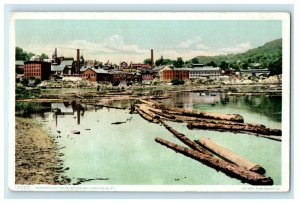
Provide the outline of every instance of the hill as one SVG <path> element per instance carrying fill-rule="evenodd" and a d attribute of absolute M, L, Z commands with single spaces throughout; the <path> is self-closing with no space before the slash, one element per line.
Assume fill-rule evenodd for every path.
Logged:
<path fill-rule="evenodd" d="M 253 68 L 268 68 L 271 72 L 272 75 L 281 74 L 282 70 L 282 39 L 277 39 L 272 41 L 268 42 L 263 45 L 253 49 L 251 49 L 243 53 L 225 55 L 213 56 L 198 56 L 188 61 L 194 63 L 202 63 L 207 65 L 211 65 L 218 66 L 222 69 L 232 68 L 237 70 L 242 69 L 247 69 L 248 67 Z"/>

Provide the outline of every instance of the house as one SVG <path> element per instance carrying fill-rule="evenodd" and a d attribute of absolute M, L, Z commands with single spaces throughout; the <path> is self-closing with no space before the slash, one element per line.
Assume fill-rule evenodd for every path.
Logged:
<path fill-rule="evenodd" d="M 93 82 L 102 82 L 111 81 L 111 73 L 110 75 L 108 71 L 102 69 L 98 69 L 93 67 L 94 68 L 86 68 L 83 72 L 82 74 L 82 78 L 83 80 L 87 80 Z"/>
<path fill-rule="evenodd" d="M 200 67 L 196 67 L 187 69 L 189 70 L 189 79 L 196 79 L 200 77 L 216 77 L 220 76 L 220 68 L 218 67 L 207 66 L 204 66 Z"/>
<path fill-rule="evenodd" d="M 24 77 L 27 78 L 38 78 L 41 80 L 49 80 L 51 71 L 51 63 L 40 61 L 28 61 L 24 62 Z"/>

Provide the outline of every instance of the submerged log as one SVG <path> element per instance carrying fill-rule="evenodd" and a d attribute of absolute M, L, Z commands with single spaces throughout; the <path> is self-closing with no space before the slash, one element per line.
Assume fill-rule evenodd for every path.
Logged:
<path fill-rule="evenodd" d="M 210 139 L 206 137 L 203 137 L 199 139 L 201 140 L 196 140 L 196 142 L 200 144 L 216 154 L 222 158 L 247 169 L 248 170 L 258 173 L 263 174 L 266 172 L 264 168 L 257 164 L 250 161 L 245 158 L 226 148 L 214 142 Z"/>
<path fill-rule="evenodd" d="M 220 120 L 225 120 L 243 123 L 244 121 L 243 117 L 237 114 L 226 114 L 214 113 L 200 112 L 188 110 L 183 109 L 175 107 L 169 107 L 161 104 L 152 100 L 150 101 L 148 101 L 141 99 L 139 101 L 152 107 L 155 108 L 163 110 L 167 113 L 170 114 L 186 116 L 201 118 L 213 119 Z"/>
<path fill-rule="evenodd" d="M 230 177 L 236 178 L 244 182 L 248 183 L 252 185 L 273 185 L 273 180 L 269 177 L 264 176 L 262 175 L 248 170 L 243 167 L 227 162 L 218 158 L 214 157 L 208 155 L 192 149 L 175 144 L 163 139 L 159 138 L 155 138 L 155 141 L 175 151 L 194 159 L 199 161 L 204 164 L 224 173 Z"/>
<path fill-rule="evenodd" d="M 189 122 L 187 126 L 190 129 L 198 128 L 199 129 L 207 129 L 222 130 L 240 132 L 245 133 L 254 133 L 258 134 L 267 135 L 281 136 L 282 133 L 281 130 L 277 129 L 273 129 L 267 128 L 266 127 L 262 125 L 246 124 L 241 124 L 237 125 L 233 124 L 226 124 L 214 122 L 209 122 L 204 121 L 200 122 Z"/>

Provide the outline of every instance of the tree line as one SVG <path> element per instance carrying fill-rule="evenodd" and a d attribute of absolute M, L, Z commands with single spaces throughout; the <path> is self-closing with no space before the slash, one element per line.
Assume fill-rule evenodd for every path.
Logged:
<path fill-rule="evenodd" d="M 17 47 L 15 49 L 15 60 L 28 61 L 34 56 L 37 55 L 31 52 L 27 52 L 22 49 L 23 48 Z M 44 59 L 49 59 L 49 57 L 44 53 L 43 52 L 40 56 L 40 58 L 43 62 Z"/>

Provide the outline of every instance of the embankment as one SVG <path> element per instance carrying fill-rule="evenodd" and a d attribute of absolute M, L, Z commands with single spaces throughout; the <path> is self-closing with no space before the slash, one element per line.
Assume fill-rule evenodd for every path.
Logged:
<path fill-rule="evenodd" d="M 58 147 L 54 139 L 49 136 L 47 132 L 42 129 L 33 119 L 24 118 L 20 118 L 16 117 L 16 121 L 15 152 L 15 184 L 24 184 L 28 185 L 33 184 L 61 184 L 66 183 L 71 180 L 60 175 L 63 171 L 63 164 L 59 157 L 60 157 Z"/>

